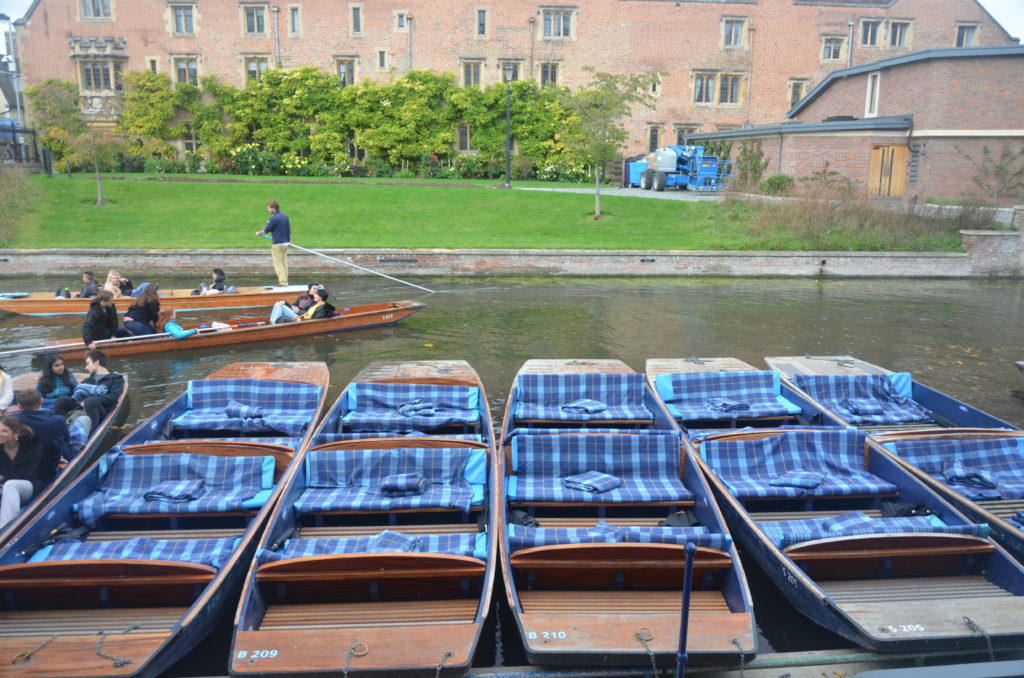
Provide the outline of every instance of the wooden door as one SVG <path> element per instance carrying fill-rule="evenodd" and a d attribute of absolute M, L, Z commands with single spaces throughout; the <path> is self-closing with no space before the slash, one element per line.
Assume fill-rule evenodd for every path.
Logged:
<path fill-rule="evenodd" d="M 905 191 L 907 168 L 907 147 L 899 145 L 872 145 L 869 167 L 868 188 L 870 195 L 884 197 L 902 197 Z"/>

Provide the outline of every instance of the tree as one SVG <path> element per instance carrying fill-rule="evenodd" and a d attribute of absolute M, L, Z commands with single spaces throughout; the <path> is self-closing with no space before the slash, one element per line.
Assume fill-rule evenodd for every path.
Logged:
<path fill-rule="evenodd" d="M 736 189 L 747 189 L 758 185 L 768 164 L 768 159 L 764 157 L 761 140 L 746 139 L 741 142 L 739 153 L 735 164 L 736 172 Z"/>
<path fill-rule="evenodd" d="M 978 170 L 978 174 L 971 177 L 975 184 L 984 191 L 992 196 L 993 202 L 998 203 L 1000 198 L 1020 195 L 1024 189 L 1024 145 L 1020 146 L 1015 150 L 1004 144 L 997 159 L 986 144 L 982 149 L 982 156 L 980 162 L 959 148 L 955 147 L 959 155 L 966 159 Z"/>
<path fill-rule="evenodd" d="M 577 129 L 575 134 L 567 135 L 565 144 L 595 166 L 595 219 L 601 218 L 600 199 L 600 184 L 604 165 L 615 157 L 628 138 L 628 134 L 623 123 L 637 105 L 653 109 L 655 100 L 651 90 L 660 82 L 661 73 L 619 75 L 597 72 L 592 68 L 585 67 L 593 74 L 591 82 L 587 88 L 574 93 L 562 89 L 562 101 L 567 109 L 574 114 Z"/>

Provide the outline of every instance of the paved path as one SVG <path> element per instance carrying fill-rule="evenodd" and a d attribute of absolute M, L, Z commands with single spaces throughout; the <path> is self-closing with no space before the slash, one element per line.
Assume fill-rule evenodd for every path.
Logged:
<path fill-rule="evenodd" d="M 700 193 L 684 190 L 669 188 L 662 192 L 651 190 L 643 190 L 639 188 L 607 187 L 602 186 L 601 191 L 601 197 L 637 197 L 655 199 L 692 201 L 707 200 L 712 200 L 716 199 L 716 194 Z M 593 194 L 594 188 L 550 188 L 516 187 L 513 181 L 513 188 L 518 190 L 531 191 L 563 192 L 570 193 Z"/>

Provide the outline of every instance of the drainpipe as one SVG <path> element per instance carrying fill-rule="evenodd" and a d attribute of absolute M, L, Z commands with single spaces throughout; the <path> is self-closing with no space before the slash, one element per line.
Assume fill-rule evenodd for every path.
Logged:
<path fill-rule="evenodd" d="M 848 44 L 848 56 L 847 67 L 852 66 L 852 62 L 854 39 L 854 32 L 855 22 L 852 18 L 848 22 L 849 33 Z"/>
<path fill-rule="evenodd" d="M 784 133 L 780 131 L 778 134 L 779 138 L 778 150 L 777 159 L 777 174 L 782 174 L 783 172 L 782 165 L 783 157 Z"/>
<path fill-rule="evenodd" d="M 275 53 L 276 67 L 281 68 L 281 49 L 279 25 L 279 14 L 280 8 L 272 4 L 270 8 L 274 17 L 274 31 Z"/>
<path fill-rule="evenodd" d="M 750 124 L 750 110 L 751 106 L 750 102 L 753 90 L 752 85 L 752 79 L 754 71 L 753 66 L 754 40 L 754 35 L 755 27 L 752 21 L 749 24 L 748 52 L 749 50 L 748 63 L 748 89 L 745 99 L 746 103 L 745 110 L 745 124 Z"/>
<path fill-rule="evenodd" d="M 413 70 L 413 18 L 412 14 L 407 14 L 406 18 L 408 33 L 408 69 L 409 71 Z"/>
<path fill-rule="evenodd" d="M 532 15 L 528 19 L 530 35 L 530 45 L 529 54 L 528 73 L 523 75 L 527 77 L 532 77 L 534 70 L 534 51 L 535 39 L 536 17 Z"/>

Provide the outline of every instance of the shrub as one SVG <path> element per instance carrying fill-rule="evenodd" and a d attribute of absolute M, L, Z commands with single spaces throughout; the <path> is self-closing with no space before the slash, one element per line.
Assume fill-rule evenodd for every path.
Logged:
<path fill-rule="evenodd" d="M 151 173 L 185 173 L 186 169 L 186 162 L 175 159 L 169 159 L 158 156 L 151 156 L 145 160 L 145 171 Z"/>
<path fill-rule="evenodd" d="M 140 173 L 145 171 L 145 158 L 137 155 L 124 155 L 119 158 L 118 163 L 117 171 L 124 173 Z"/>
<path fill-rule="evenodd" d="M 577 163 L 566 163 L 558 162 L 539 167 L 536 172 L 536 178 L 543 181 L 570 182 L 579 183 L 588 181 L 593 179 L 592 173 L 586 167 Z"/>
<path fill-rule="evenodd" d="M 793 188 L 795 184 L 795 180 L 791 175 L 785 174 L 776 174 L 769 177 L 760 183 L 760 187 L 763 192 L 771 195 L 784 195 L 790 192 Z"/>
<path fill-rule="evenodd" d="M 185 168 L 188 173 L 198 173 L 201 168 L 203 159 L 201 154 L 189 151 L 185 153 Z"/>
<path fill-rule="evenodd" d="M 394 176 L 394 171 L 390 164 L 385 159 L 377 157 L 370 157 L 365 160 L 363 164 L 368 176 L 379 178 L 388 178 Z"/>

